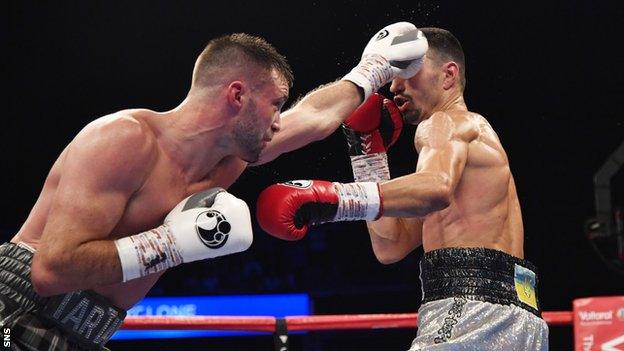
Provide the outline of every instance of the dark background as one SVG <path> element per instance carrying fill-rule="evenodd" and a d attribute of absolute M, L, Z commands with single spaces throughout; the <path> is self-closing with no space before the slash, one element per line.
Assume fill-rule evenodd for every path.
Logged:
<path fill-rule="evenodd" d="M 316 87 L 346 74 L 356 63 L 366 42 L 377 30 L 390 23 L 407 19 L 418 26 L 437 26 L 451 30 L 461 41 L 467 56 L 467 89 L 465 95 L 469 108 L 484 115 L 496 129 L 508 153 L 522 205 L 526 232 L 525 255 L 540 268 L 540 293 L 543 310 L 570 310 L 573 298 L 624 293 L 622 276 L 609 270 L 591 249 L 583 230 L 583 222 L 594 213 L 592 175 L 624 139 L 622 99 L 622 31 L 619 23 L 624 14 L 621 2 L 507 2 L 495 5 L 482 2 L 312 2 L 235 3 L 211 2 L 68 2 L 49 4 L 14 1 L 3 4 L 2 18 L 3 100 L 0 134 L 2 154 L 0 228 L 1 239 L 8 241 L 24 221 L 56 156 L 84 125 L 95 118 L 124 108 L 141 107 L 162 111 L 174 108 L 186 95 L 194 61 L 208 40 L 223 33 L 244 32 L 264 37 L 289 59 L 296 77 L 290 101 Z M 386 266 L 376 263 L 363 222 L 329 224 L 318 228 L 300 242 L 281 242 L 263 233 L 256 225 L 254 246 L 246 253 L 183 266 L 166 273 L 150 295 L 308 292 L 313 296 L 316 314 L 416 312 L 420 298 L 417 263 L 422 252 L 418 249 L 401 262 Z M 348 182 L 352 177 L 343 139 L 338 131 L 328 139 L 282 157 L 268 165 L 248 170 L 230 190 L 253 206 L 259 192 L 272 182 L 313 177 Z M 293 337 L 293 349 L 356 350 L 406 350 L 416 330 L 312 333 Z M 270 336 L 233 339 L 176 340 L 160 344 L 152 342 L 112 343 L 113 349 L 272 349 Z M 417 158 L 412 145 L 414 129 L 409 127 L 390 154 L 391 169 L 394 176 L 412 172 Z M 572 327 L 555 327 L 551 329 L 551 350 L 572 349 Z M 614 192 L 615 204 L 624 205 L 624 185 Z"/>

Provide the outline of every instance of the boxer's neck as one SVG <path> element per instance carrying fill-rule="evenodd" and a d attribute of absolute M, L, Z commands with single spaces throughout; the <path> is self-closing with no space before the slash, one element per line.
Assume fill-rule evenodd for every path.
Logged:
<path fill-rule="evenodd" d="M 444 96 L 441 100 L 432 110 L 432 114 L 439 111 L 447 112 L 450 111 L 462 110 L 467 111 L 467 106 L 461 92 L 449 92 L 448 96 Z"/>
<path fill-rule="evenodd" d="M 231 149 L 229 145 L 230 135 L 228 120 L 223 107 L 216 103 L 209 101 L 199 101 L 188 97 L 179 106 L 165 114 L 165 118 L 161 119 L 159 141 L 165 152 L 173 162 L 179 166 L 186 180 L 190 182 L 196 182 L 204 179 L 207 175 L 218 163 L 222 159 L 229 154 Z"/>

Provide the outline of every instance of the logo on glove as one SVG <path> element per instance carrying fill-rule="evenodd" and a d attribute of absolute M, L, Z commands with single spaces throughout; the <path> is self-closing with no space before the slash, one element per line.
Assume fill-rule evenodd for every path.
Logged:
<path fill-rule="evenodd" d="M 291 180 L 293 181 L 288 181 L 280 184 L 290 186 L 297 188 L 307 188 L 311 186 L 312 184 L 313 183 L 309 180 Z"/>
<path fill-rule="evenodd" d="M 231 227 L 230 223 L 226 220 L 225 216 L 218 211 L 210 209 L 204 212 L 200 213 L 196 219 L 196 227 L 197 233 L 201 241 L 208 247 L 214 249 L 222 248 L 227 241 Z"/>
<path fill-rule="evenodd" d="M 388 36 L 389 35 L 389 31 L 387 30 L 383 30 L 376 36 L 375 40 L 378 41 Z"/>

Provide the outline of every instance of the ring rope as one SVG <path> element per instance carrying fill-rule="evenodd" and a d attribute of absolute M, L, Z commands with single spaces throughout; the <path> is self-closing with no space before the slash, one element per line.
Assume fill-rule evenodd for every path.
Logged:
<path fill-rule="evenodd" d="M 121 328 L 127 330 L 147 330 L 151 329 L 166 330 L 231 330 L 269 332 L 276 332 L 276 318 L 271 316 L 129 316 L 125 320 Z M 370 329 L 413 328 L 417 328 L 417 313 L 407 313 L 403 314 L 371 314 L 337 315 L 293 316 L 284 317 L 288 331 L 314 331 L 325 330 Z M 573 315 L 571 311 L 551 311 L 542 313 L 542 317 L 549 326 L 562 326 L 571 325 L 573 321 Z"/>

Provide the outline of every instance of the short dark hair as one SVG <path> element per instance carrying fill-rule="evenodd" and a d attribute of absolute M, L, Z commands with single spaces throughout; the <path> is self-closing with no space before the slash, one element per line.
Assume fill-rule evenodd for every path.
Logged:
<path fill-rule="evenodd" d="M 230 67 L 239 67 L 244 68 L 254 65 L 262 69 L 270 70 L 275 69 L 282 75 L 290 87 L 292 87 L 294 77 L 291 69 L 285 57 L 277 52 L 275 48 L 263 38 L 243 33 L 236 33 L 216 38 L 210 41 L 200 55 L 195 66 L 192 85 L 209 85 L 214 80 L 219 80 L 213 75 L 220 74 L 215 69 Z"/>
<path fill-rule="evenodd" d="M 433 27 L 428 27 L 420 29 L 427 39 L 430 51 L 433 50 L 434 54 L 429 56 L 432 60 L 453 61 L 457 63 L 460 69 L 460 81 L 462 88 L 465 88 L 466 82 L 465 67 L 465 55 L 459 40 L 449 31 L 444 29 Z"/>

